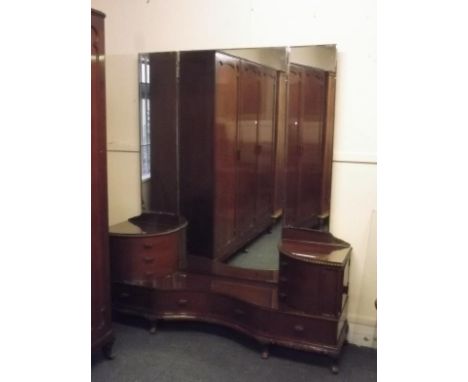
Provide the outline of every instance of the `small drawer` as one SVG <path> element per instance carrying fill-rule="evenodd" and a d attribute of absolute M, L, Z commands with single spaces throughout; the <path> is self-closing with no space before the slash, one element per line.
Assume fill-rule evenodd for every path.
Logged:
<path fill-rule="evenodd" d="M 180 291 L 158 291 L 158 298 L 156 302 L 156 309 L 163 314 L 165 312 L 170 313 L 205 313 L 209 312 L 208 296 L 203 293 Z"/>

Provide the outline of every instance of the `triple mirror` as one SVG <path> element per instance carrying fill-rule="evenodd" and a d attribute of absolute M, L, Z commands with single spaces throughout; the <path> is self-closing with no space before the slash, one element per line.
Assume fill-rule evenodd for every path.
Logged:
<path fill-rule="evenodd" d="M 236 267 L 274 270 L 278 268 L 278 244 L 281 238 L 281 226 L 289 226 L 328 230 L 329 223 L 336 69 L 336 46 L 308 46 L 145 53 L 139 54 L 139 87 L 142 211 L 171 213 L 184 216 L 188 220 L 187 239 L 188 254 L 224 262 Z"/>

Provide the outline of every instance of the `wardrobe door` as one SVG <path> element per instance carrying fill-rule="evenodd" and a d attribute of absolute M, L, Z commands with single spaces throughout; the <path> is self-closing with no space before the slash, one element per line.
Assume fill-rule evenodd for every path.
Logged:
<path fill-rule="evenodd" d="M 234 241 L 236 233 L 235 215 L 236 193 L 236 148 L 237 120 L 238 78 L 239 60 L 216 52 L 215 67 L 215 127 L 214 131 L 215 153 L 215 178 L 215 205 L 214 212 L 215 246 L 217 253 Z"/>
<path fill-rule="evenodd" d="M 299 199 L 298 220 L 299 224 L 307 224 L 308 221 L 320 213 L 323 155 L 322 136 L 324 131 L 325 113 L 325 76 L 323 71 L 311 69 L 305 69 L 302 78 L 302 115 L 299 132 L 300 136 L 300 162 Z"/>
<path fill-rule="evenodd" d="M 258 112 L 259 82 L 260 77 L 258 68 L 255 65 L 241 61 L 239 89 L 238 132 L 237 148 L 238 164 L 238 184 L 236 208 L 236 219 L 240 234 L 246 233 L 254 227 L 255 223 L 256 195 L 257 184 L 256 179 L 257 167 L 256 163 Z"/>
<path fill-rule="evenodd" d="M 274 178 L 274 136 L 276 85 L 276 73 L 272 70 L 262 69 L 260 80 L 259 116 L 258 125 L 257 152 L 257 192 L 256 213 L 257 219 L 263 221 L 270 218 L 272 214 L 273 204 Z"/>
<path fill-rule="evenodd" d="M 92 352 L 112 339 L 111 324 L 110 289 L 109 267 L 108 238 L 107 182 L 106 147 L 105 87 L 104 56 L 104 15 L 99 12 L 92 11 L 91 38 L 91 284 L 91 328 Z"/>
<path fill-rule="evenodd" d="M 286 138 L 287 142 L 286 157 L 286 192 L 285 215 L 285 223 L 288 225 L 294 225 L 297 219 L 298 206 L 299 172 L 300 157 L 299 156 L 300 139 L 299 130 L 301 98 L 301 72 L 300 68 L 291 65 L 288 78 L 288 96 L 287 119 L 287 127 Z"/>

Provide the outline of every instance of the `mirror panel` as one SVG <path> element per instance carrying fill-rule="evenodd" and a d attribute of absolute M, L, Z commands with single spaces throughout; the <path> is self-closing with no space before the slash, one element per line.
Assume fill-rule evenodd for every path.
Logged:
<path fill-rule="evenodd" d="M 270 270 L 278 269 L 277 245 L 281 239 L 281 225 L 313 228 L 326 230 L 329 223 L 335 77 L 336 69 L 336 46 L 310 46 L 237 49 L 225 49 L 213 51 L 144 53 L 139 55 L 139 100 L 140 116 L 142 212 L 154 211 L 181 214 L 189 221 L 188 245 L 189 254 L 216 259 L 237 267 Z M 259 232 L 256 226 L 263 227 Z"/>

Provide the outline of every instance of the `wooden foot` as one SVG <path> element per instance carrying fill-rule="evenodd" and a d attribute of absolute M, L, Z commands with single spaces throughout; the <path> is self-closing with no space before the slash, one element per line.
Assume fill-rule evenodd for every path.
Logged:
<path fill-rule="evenodd" d="M 264 345 L 262 349 L 261 356 L 262 359 L 268 359 L 269 357 L 269 347 L 268 345 Z"/>
<path fill-rule="evenodd" d="M 157 321 L 152 321 L 151 324 L 149 331 L 150 334 L 156 334 L 157 332 Z"/>
<path fill-rule="evenodd" d="M 332 364 L 330 369 L 333 374 L 338 374 L 339 372 L 339 368 L 338 364 L 334 363 Z"/>
<path fill-rule="evenodd" d="M 114 339 L 103 346 L 102 351 L 105 358 L 109 360 L 113 360 L 115 357 L 113 353 L 113 351 Z"/>

